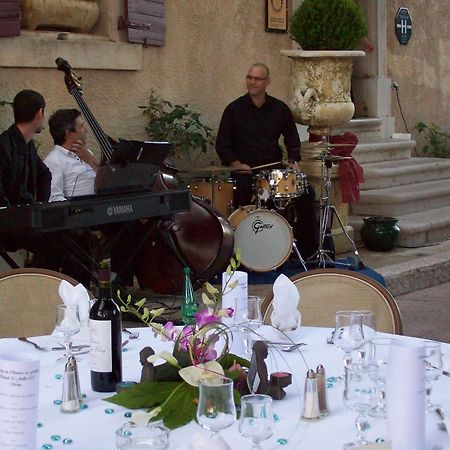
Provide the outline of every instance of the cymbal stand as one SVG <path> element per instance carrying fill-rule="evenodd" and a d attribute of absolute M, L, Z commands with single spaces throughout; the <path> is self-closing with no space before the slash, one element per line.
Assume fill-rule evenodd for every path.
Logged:
<path fill-rule="evenodd" d="M 307 260 L 312 261 L 317 260 L 319 268 L 325 268 L 328 263 L 336 264 L 328 253 L 330 252 L 324 248 L 325 238 L 332 237 L 331 228 L 333 222 L 333 218 L 336 217 L 342 230 L 344 235 L 350 243 L 358 265 L 359 269 L 365 268 L 355 244 L 355 243 L 348 233 L 336 207 L 330 203 L 330 199 L 332 186 L 331 179 L 331 171 L 332 165 L 331 150 L 332 148 L 326 136 L 324 136 L 324 143 L 326 147 L 320 157 L 321 163 L 321 190 L 319 214 L 319 247 L 315 254 Z M 350 267 L 350 264 L 343 264 Z"/>

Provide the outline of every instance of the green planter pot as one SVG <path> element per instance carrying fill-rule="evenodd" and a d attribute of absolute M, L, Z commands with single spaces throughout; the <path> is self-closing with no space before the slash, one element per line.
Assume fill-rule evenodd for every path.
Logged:
<path fill-rule="evenodd" d="M 361 238 L 366 248 L 373 251 L 389 251 L 395 248 L 398 242 L 400 233 L 400 229 L 397 225 L 398 219 L 394 217 L 371 216 L 363 219 L 364 223 L 361 229 Z"/>

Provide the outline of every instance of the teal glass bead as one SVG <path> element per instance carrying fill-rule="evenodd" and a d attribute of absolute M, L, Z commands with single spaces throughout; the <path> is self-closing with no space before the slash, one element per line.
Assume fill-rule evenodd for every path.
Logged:
<path fill-rule="evenodd" d="M 127 352 L 128 350 L 128 348 L 124 347 L 126 348 L 122 348 L 122 352 Z"/>
<path fill-rule="evenodd" d="M 59 441 L 61 440 L 61 436 L 59 435 L 52 435 L 51 438 L 52 441 Z"/>
<path fill-rule="evenodd" d="M 44 426 L 42 422 L 38 422 L 37 424 L 37 428 L 42 428 Z"/>
<path fill-rule="evenodd" d="M 62 442 L 64 442 L 62 443 L 68 445 L 73 443 L 73 440 L 69 438 L 65 438 Z"/>
<path fill-rule="evenodd" d="M 384 439 L 380 437 L 381 438 L 377 438 L 375 441 L 375 443 L 381 443 L 386 441 Z"/>
<path fill-rule="evenodd" d="M 83 398 L 87 398 L 87 395 L 86 394 L 82 394 L 81 397 Z"/>
<path fill-rule="evenodd" d="M 81 403 L 80 405 L 80 409 L 86 409 L 88 408 L 88 404 L 86 403 Z"/>
<path fill-rule="evenodd" d="M 108 408 L 103 411 L 107 414 L 112 414 L 114 413 L 114 409 L 112 408 Z"/>
<path fill-rule="evenodd" d="M 128 436 L 132 436 L 133 433 L 129 430 L 125 430 L 123 433 L 123 436 L 130 437 Z"/>
<path fill-rule="evenodd" d="M 58 399 L 56 400 L 54 400 L 53 403 L 55 405 L 61 405 L 62 403 L 62 401 Z"/>
<path fill-rule="evenodd" d="M 279 438 L 278 440 L 277 438 L 277 443 L 281 445 L 286 445 L 288 442 L 288 440 L 284 438 Z"/>
<path fill-rule="evenodd" d="M 55 374 L 55 379 L 60 380 L 64 377 L 63 376 L 62 374 Z"/>
<path fill-rule="evenodd" d="M 277 414 L 273 414 L 273 421 L 275 422 L 279 422 L 280 419 L 278 415 Z"/>
<path fill-rule="evenodd" d="M 47 449 L 45 450 L 53 449 L 53 445 L 51 444 L 43 444 L 42 447 L 42 449 Z"/>
<path fill-rule="evenodd" d="M 125 412 L 124 415 L 125 418 L 131 418 L 132 414 L 132 412 Z"/>
<path fill-rule="evenodd" d="M 327 383 L 326 386 L 328 388 L 333 388 L 334 386 L 334 384 L 332 383 Z"/>

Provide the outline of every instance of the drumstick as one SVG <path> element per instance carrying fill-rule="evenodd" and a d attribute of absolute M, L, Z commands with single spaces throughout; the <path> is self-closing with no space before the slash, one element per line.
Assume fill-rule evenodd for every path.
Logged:
<path fill-rule="evenodd" d="M 281 164 L 282 162 L 283 161 L 278 161 L 276 162 L 275 162 L 267 164 L 256 166 L 252 167 L 251 169 L 253 170 L 260 169 L 272 166 L 277 164 Z"/>

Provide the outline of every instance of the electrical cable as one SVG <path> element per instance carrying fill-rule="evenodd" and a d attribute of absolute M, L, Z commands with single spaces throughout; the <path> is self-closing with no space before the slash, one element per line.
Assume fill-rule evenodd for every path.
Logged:
<path fill-rule="evenodd" d="M 403 122 L 405 128 L 408 134 L 410 134 L 410 132 L 406 123 L 406 122 L 401 104 L 399 96 L 398 87 L 399 89 L 399 84 L 393 81 L 392 84 L 392 88 L 395 90 L 396 94 L 397 101 L 399 109 Z M 415 144 L 414 146 L 414 152 L 415 156 L 418 156 L 418 154 Z"/>

